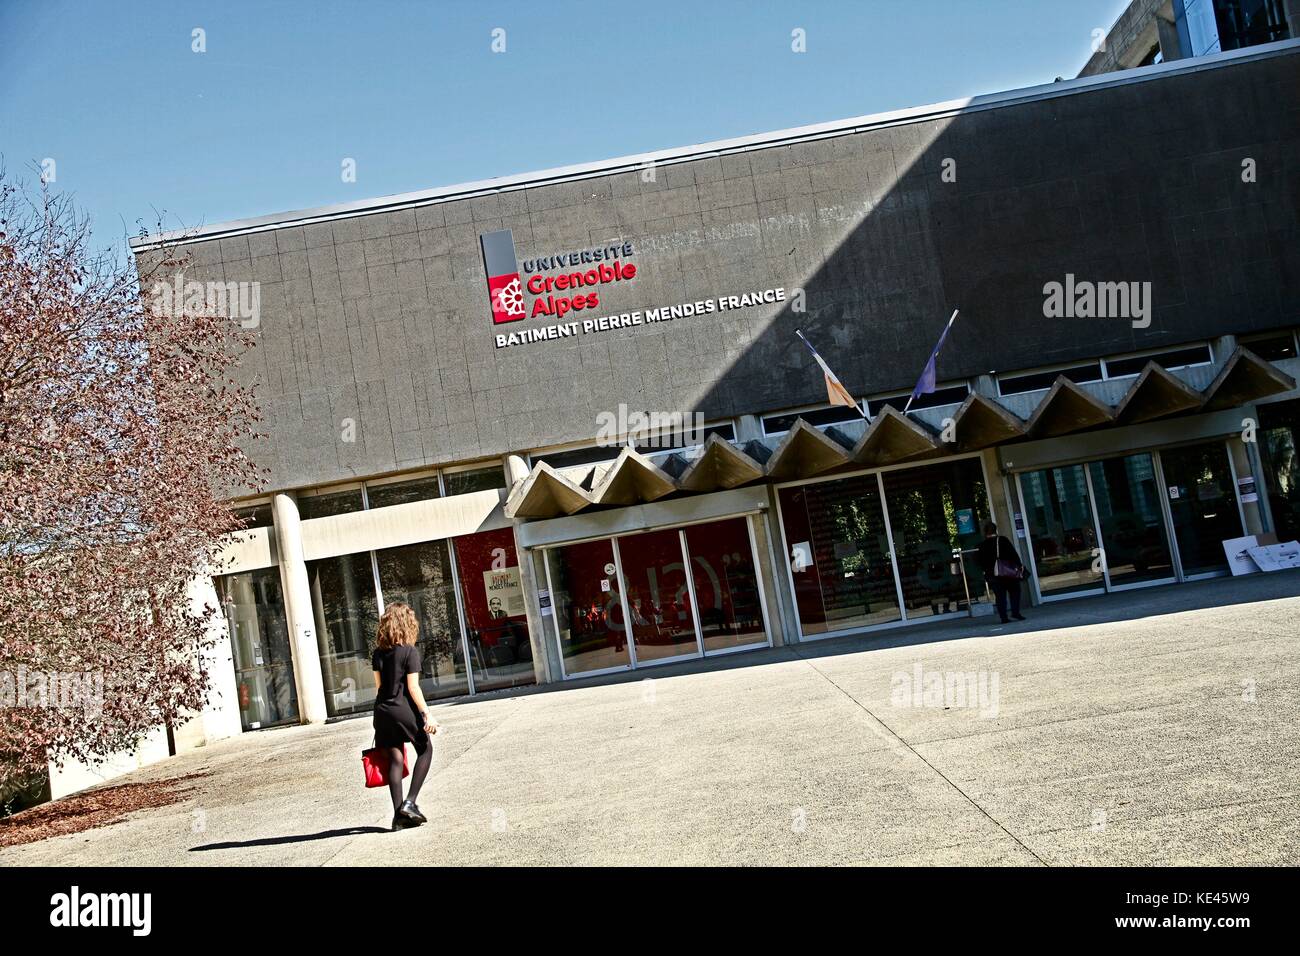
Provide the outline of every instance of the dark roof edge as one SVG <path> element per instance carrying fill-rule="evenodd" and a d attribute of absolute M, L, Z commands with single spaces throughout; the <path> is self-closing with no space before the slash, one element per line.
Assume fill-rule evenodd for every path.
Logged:
<path fill-rule="evenodd" d="M 171 231 L 130 239 L 132 250 L 138 253 L 155 248 L 162 242 L 185 244 L 355 216 L 386 212 L 641 169 L 649 163 L 659 166 L 863 132 L 868 130 L 916 123 L 965 113 L 1006 107 L 1225 67 L 1300 52 L 1300 37 L 1202 57 L 1181 59 L 1145 67 L 1083 77 L 1026 88 L 700 144 L 679 147 L 418 191 Z"/>

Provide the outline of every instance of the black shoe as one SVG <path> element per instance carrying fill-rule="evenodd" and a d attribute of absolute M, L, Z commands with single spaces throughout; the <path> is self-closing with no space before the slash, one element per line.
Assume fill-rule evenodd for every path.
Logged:
<path fill-rule="evenodd" d="M 1014 620 L 1019 621 L 1024 621 L 1025 619 L 1021 614 L 1017 613 L 1013 613 L 1011 616 Z"/>
<path fill-rule="evenodd" d="M 391 828 L 392 832 L 417 827 L 420 823 L 407 816 L 404 816 L 399 810 L 394 816 Z"/>
<path fill-rule="evenodd" d="M 1009 623 L 1009 621 L 1007 617 L 1004 616 L 1000 618 L 1000 623 L 1005 624 Z"/>
<path fill-rule="evenodd" d="M 404 816 L 409 820 L 414 821 L 415 825 L 420 825 L 428 822 L 426 817 L 422 813 L 414 802 L 408 799 L 404 801 L 399 807 L 398 814 Z"/>

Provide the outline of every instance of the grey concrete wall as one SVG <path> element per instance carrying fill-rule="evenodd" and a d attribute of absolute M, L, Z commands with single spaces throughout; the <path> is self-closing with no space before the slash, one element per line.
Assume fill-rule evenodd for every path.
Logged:
<path fill-rule="evenodd" d="M 261 282 L 262 312 L 256 348 L 240 373 L 258 385 L 270 438 L 252 451 L 270 469 L 272 488 L 292 488 L 593 438 L 598 412 L 618 408 L 699 410 L 711 419 L 824 402 L 822 379 L 792 331 L 801 325 L 856 395 L 910 388 L 952 307 L 963 311 L 938 368 L 941 380 L 1296 323 L 1300 288 L 1300 125 L 1295 122 L 1300 55 L 1290 54 L 920 122 L 662 166 L 652 181 L 630 172 L 195 243 L 188 279 Z M 478 236 L 505 227 L 513 229 L 519 259 L 625 241 L 635 244 L 636 280 L 602 289 L 601 315 L 779 286 L 806 289 L 807 312 L 774 305 L 502 349 L 494 348 L 495 333 L 543 326 L 544 319 L 492 325 Z M 1069 273 L 1099 281 L 1152 281 L 1156 309 L 1151 327 L 1139 331 L 1123 320 L 1046 320 L 1041 287 Z M 1244 158 L 1256 160 L 1257 182 L 1241 182 Z M 946 158 L 956 161 L 956 183 L 941 179 Z"/>

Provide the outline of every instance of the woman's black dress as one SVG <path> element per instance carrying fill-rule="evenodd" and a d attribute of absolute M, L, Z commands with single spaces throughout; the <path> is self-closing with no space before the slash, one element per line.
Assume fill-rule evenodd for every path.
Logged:
<path fill-rule="evenodd" d="M 419 675 L 421 667 L 421 654 L 415 646 L 400 645 L 389 649 L 376 649 L 372 657 L 372 668 L 380 673 L 380 684 L 376 698 L 373 721 L 377 747 L 400 747 L 409 742 L 413 744 L 417 753 L 423 753 L 430 741 L 419 713 L 407 689 L 406 675 L 413 673 Z"/>

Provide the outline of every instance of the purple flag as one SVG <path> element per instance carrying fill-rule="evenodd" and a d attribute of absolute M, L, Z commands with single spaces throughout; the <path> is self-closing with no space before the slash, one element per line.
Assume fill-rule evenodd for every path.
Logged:
<path fill-rule="evenodd" d="M 947 335 L 959 312 L 955 309 L 933 349 L 904 409 L 904 415 L 914 400 L 923 394 L 933 393 L 936 389 L 936 361 Z"/>

